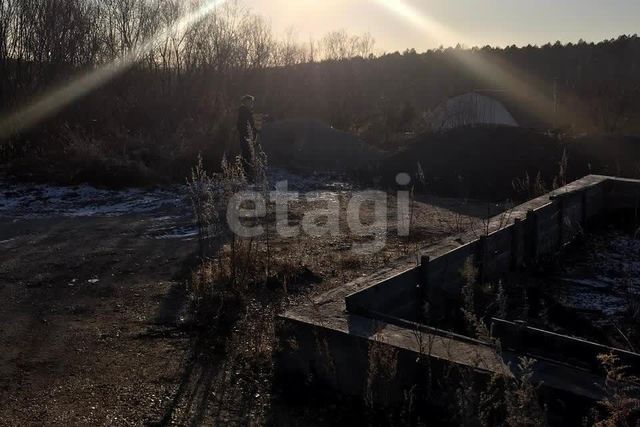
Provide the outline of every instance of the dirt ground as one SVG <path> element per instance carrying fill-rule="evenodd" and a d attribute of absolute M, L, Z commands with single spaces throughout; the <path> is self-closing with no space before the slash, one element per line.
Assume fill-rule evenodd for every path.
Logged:
<path fill-rule="evenodd" d="M 287 304 L 373 271 L 391 260 L 466 227 L 488 212 L 486 204 L 473 204 L 450 199 L 428 198 L 417 204 L 415 217 L 416 231 L 412 239 L 390 237 L 384 250 L 372 256 L 357 258 L 350 254 L 350 242 L 338 237 L 277 240 L 274 244 L 275 256 L 296 260 L 298 267 L 312 273 L 315 280 L 291 293 L 262 287 L 251 290 L 246 310 L 236 315 L 234 322 L 206 339 L 189 327 L 187 282 L 196 259 L 197 240 L 190 238 L 157 239 L 150 236 L 149 229 L 162 213 L 112 216 L 68 217 L 52 215 L 40 219 L 4 213 L 0 221 L 0 426 L 31 425 L 180 425 L 219 424 L 258 425 L 262 424 L 319 425 L 336 423 L 337 419 L 324 419 L 326 412 L 288 405 L 272 393 L 273 316 Z"/>

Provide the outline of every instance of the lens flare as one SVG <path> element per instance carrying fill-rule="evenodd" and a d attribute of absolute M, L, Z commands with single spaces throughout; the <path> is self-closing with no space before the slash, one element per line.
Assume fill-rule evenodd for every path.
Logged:
<path fill-rule="evenodd" d="M 555 103 L 551 96 L 547 96 L 548 89 L 543 82 L 510 64 L 493 56 L 489 58 L 485 57 L 482 52 L 471 52 L 463 50 L 455 50 L 452 55 L 460 65 L 469 70 L 480 80 L 491 88 L 505 90 L 505 94 L 519 104 L 523 106 L 538 118 L 548 124 L 554 124 L 557 120 Z M 409 4 L 404 0 L 373 0 L 378 4 L 409 23 L 420 31 L 442 44 L 451 45 L 463 40 L 462 36 Z"/>
<path fill-rule="evenodd" d="M 140 59 L 145 54 L 154 49 L 156 45 L 170 35 L 183 33 L 196 23 L 212 12 L 226 0 L 211 0 L 182 17 L 172 24 L 158 31 L 155 35 L 127 53 L 111 62 L 87 74 L 80 76 L 40 97 L 28 105 L 0 119 L 0 139 L 4 139 L 29 128 L 57 112 L 87 94 L 108 82 L 125 71 Z"/>

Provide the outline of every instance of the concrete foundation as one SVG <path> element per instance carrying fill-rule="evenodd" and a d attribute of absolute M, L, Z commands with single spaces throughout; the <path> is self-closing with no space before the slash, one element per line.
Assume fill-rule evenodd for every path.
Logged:
<path fill-rule="evenodd" d="M 394 366 L 383 368 L 395 370 L 385 386 L 390 396 L 402 396 L 402 392 L 419 380 L 426 361 L 434 369 L 452 369 L 482 375 L 513 375 L 519 356 L 526 355 L 538 358 L 534 380 L 542 382 L 545 388 L 589 399 L 600 399 L 602 378 L 595 361 L 596 354 L 616 351 L 626 364 L 640 368 L 640 355 L 536 329 L 495 318 L 491 329 L 505 344 L 500 355 L 491 344 L 420 324 L 425 305 L 434 313 L 445 315 L 452 310 L 459 310 L 458 302 L 464 279 L 460 273 L 469 262 L 478 269 L 482 280 L 494 281 L 515 270 L 525 269 L 545 258 L 551 257 L 596 221 L 606 221 L 611 214 L 622 212 L 632 215 L 640 208 L 640 181 L 603 176 L 590 175 L 541 197 L 534 199 L 490 220 L 482 233 L 472 232 L 450 237 L 435 245 L 420 249 L 416 257 L 401 259 L 388 268 L 330 291 L 307 304 L 290 309 L 279 318 L 280 351 L 277 362 L 278 374 L 287 380 L 326 385 L 348 395 L 366 396 L 371 385 L 372 366 L 379 352 L 394 355 Z M 557 352 L 558 358 L 548 357 Z"/>

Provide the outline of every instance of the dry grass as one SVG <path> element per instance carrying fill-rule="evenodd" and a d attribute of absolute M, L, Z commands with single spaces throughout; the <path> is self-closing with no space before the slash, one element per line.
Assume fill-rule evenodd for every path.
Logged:
<path fill-rule="evenodd" d="M 276 313 L 288 304 L 308 301 L 312 295 L 340 285 L 364 274 L 372 273 L 397 257 L 415 253 L 417 242 L 394 235 L 396 222 L 390 220 L 387 244 L 379 253 L 359 257 L 350 251 L 351 244 L 362 241 L 360 237 L 349 234 L 347 229 L 342 236 L 327 235 L 313 239 L 303 236 L 286 239 L 276 235 L 273 215 L 268 215 L 261 225 L 267 226 L 268 234 L 253 240 L 234 239 L 230 236 L 217 248 L 207 256 L 193 276 L 192 289 L 195 301 L 200 301 L 199 310 L 205 314 L 202 321 L 231 322 L 228 345 L 239 347 L 228 349 L 232 353 L 242 352 L 242 362 L 268 380 L 272 372 L 268 362 L 274 350 L 275 332 L 274 326 Z M 375 342 L 368 348 L 369 366 L 367 380 L 367 396 L 364 402 L 374 414 L 380 407 L 380 402 L 389 401 L 388 386 L 395 376 L 397 353 L 387 345 Z M 474 216 L 438 206 L 415 202 L 414 228 L 421 231 L 420 245 L 425 245 L 438 240 L 463 223 L 469 224 L 475 221 Z M 327 369 L 331 379 L 332 359 L 326 337 L 316 336 L 316 343 L 320 360 L 326 361 L 320 369 Z M 419 398 L 414 392 L 408 392 L 403 416 L 410 420 Z M 304 202 L 292 204 L 290 217 L 297 221 L 309 206 Z M 349 195 L 341 195 L 341 219 L 345 216 L 346 204 L 343 200 Z M 237 317 L 228 315 L 227 311 L 241 312 Z M 205 174 L 198 173 L 193 176 L 204 180 Z M 203 216 L 205 222 L 216 215 Z M 391 208 L 388 216 L 393 217 L 394 212 Z M 396 202 L 390 201 L 388 206 L 393 207 Z M 364 222 L 370 213 L 364 212 Z M 209 200 L 205 197 L 196 200 Z M 232 249 L 235 241 L 236 251 Z M 444 200 L 438 200 L 441 206 Z"/>
<path fill-rule="evenodd" d="M 595 427 L 632 427 L 640 425 L 640 394 L 639 379 L 628 374 L 627 371 L 628 367 L 621 365 L 618 357 L 614 353 L 598 355 L 598 358 L 602 365 L 606 374 L 604 389 L 606 396 L 600 403 L 605 412 L 605 416 L 596 416 Z"/>
<path fill-rule="evenodd" d="M 535 359 L 521 358 L 512 378 L 496 374 L 491 377 L 486 384 L 477 380 L 472 371 L 464 370 L 459 374 L 460 384 L 456 391 L 456 406 L 457 420 L 461 425 L 482 426 L 504 425 L 517 427 L 524 426 L 530 427 L 546 425 L 546 412 L 539 404 L 538 387 L 532 381 Z M 495 287 L 479 282 L 478 271 L 470 258 L 465 264 L 461 272 L 465 283 L 462 290 L 462 312 L 471 336 L 491 344 L 499 356 L 502 351 L 501 343 L 491 336 L 489 329 L 483 320 L 491 309 L 500 314 L 506 313 L 508 302 L 501 282 Z M 484 301 L 479 301 L 477 290 L 493 295 L 489 304 Z M 479 309 L 486 313 L 478 313 Z"/>
<path fill-rule="evenodd" d="M 488 328 L 484 322 L 481 315 L 478 314 L 478 308 L 476 298 L 476 288 L 479 286 L 478 281 L 478 270 L 473 264 L 473 260 L 470 258 L 465 261 L 463 269 L 461 273 L 465 283 L 462 289 L 462 297 L 463 305 L 461 309 L 464 317 L 470 330 L 472 336 L 485 342 L 491 342 L 492 338 Z"/>
<path fill-rule="evenodd" d="M 518 372 L 519 376 L 507 383 L 505 397 L 507 413 L 506 421 L 507 425 L 512 426 L 542 427 L 546 425 L 546 415 L 545 410 L 539 405 L 538 386 L 534 385 L 532 381 L 535 360 L 524 357 L 520 359 L 518 366 Z"/>

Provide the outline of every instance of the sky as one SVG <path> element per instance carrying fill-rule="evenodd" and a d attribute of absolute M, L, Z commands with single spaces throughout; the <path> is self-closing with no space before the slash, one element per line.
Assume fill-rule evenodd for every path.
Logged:
<path fill-rule="evenodd" d="M 376 53 L 399 51 L 411 48 L 421 51 L 440 46 L 455 46 L 458 42 L 468 47 L 489 45 L 498 46 L 554 43 L 557 39 L 563 42 L 598 41 L 626 34 L 640 33 L 640 0 L 243 0 L 249 8 L 267 19 L 277 33 L 283 34 L 291 28 L 301 41 L 311 37 L 318 39 L 329 31 L 343 29 L 352 34 L 370 33 L 376 40 Z"/>

